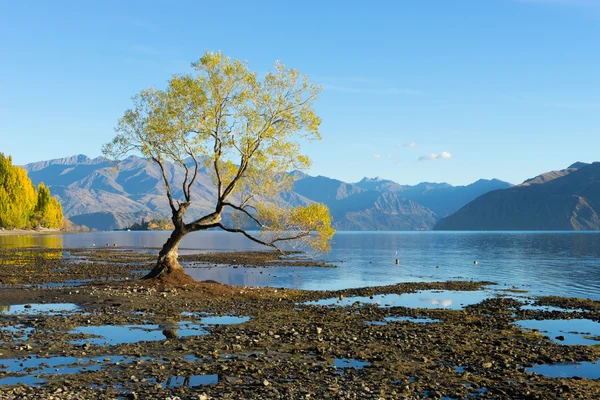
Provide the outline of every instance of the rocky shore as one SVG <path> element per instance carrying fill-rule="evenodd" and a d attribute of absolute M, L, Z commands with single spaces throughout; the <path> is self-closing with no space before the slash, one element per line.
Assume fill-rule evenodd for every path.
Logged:
<path fill-rule="evenodd" d="M 471 282 L 407 283 L 388 286 L 331 291 L 304 291 L 287 289 L 236 287 L 210 282 L 179 286 L 135 280 L 153 263 L 154 254 L 104 249 L 45 250 L 41 249 L 0 250 L 0 399 L 412 399 L 429 398 L 464 399 L 600 399 L 600 380 L 579 377 L 553 378 L 532 372 L 534 366 L 596 362 L 600 357 L 600 345 L 566 345 L 539 332 L 522 329 L 516 323 L 522 320 L 600 320 L 600 302 L 552 297 L 532 299 L 494 290 L 492 282 Z M 465 294 L 487 293 L 483 301 L 450 307 L 410 307 L 394 304 L 394 300 L 425 291 L 431 293 L 455 291 Z M 229 264 L 247 267 L 278 264 L 279 255 L 260 253 L 226 253 L 182 257 L 195 266 Z M 277 265 L 319 265 L 293 254 Z"/>
<path fill-rule="evenodd" d="M 6 229 L 0 227 L 0 236 L 9 236 L 32 235 L 48 235 L 59 234 L 65 231 L 58 229 L 51 228 L 29 229 Z"/>

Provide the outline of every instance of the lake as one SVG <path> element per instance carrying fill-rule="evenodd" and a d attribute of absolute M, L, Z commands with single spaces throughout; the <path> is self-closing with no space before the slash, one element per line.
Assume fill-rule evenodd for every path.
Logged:
<path fill-rule="evenodd" d="M 212 279 L 227 284 L 251 286 L 270 286 L 317 290 L 384 285 L 412 281 L 481 280 L 497 282 L 500 289 L 514 286 L 527 290 L 534 295 L 554 295 L 600 299 L 600 232 L 426 232 L 340 232 L 335 235 L 331 253 L 319 257 L 335 264 L 338 268 L 246 268 L 217 267 L 187 268 L 187 272 L 198 280 Z M 117 231 L 39 236 L 0 236 L 0 247 L 20 247 L 37 246 L 59 248 L 100 247 L 117 244 L 118 248 L 132 248 L 156 251 L 169 236 L 170 232 L 130 232 Z M 188 235 L 182 243 L 180 253 L 215 251 L 253 250 L 265 249 L 240 235 L 215 231 L 206 231 Z M 401 261 L 396 265 L 396 258 Z"/>

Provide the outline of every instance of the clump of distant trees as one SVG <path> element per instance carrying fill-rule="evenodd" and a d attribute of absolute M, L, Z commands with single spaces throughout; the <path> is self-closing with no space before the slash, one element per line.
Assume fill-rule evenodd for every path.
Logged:
<path fill-rule="evenodd" d="M 0 227 L 8 229 L 17 228 L 37 228 L 41 227 L 52 228 L 61 228 L 63 223 L 62 207 L 58 200 L 52 197 L 49 189 L 41 182 L 36 189 L 23 168 L 12 165 L 12 158 L 0 152 Z"/>
<path fill-rule="evenodd" d="M 145 221 L 143 218 L 140 223 L 135 223 L 125 230 L 172 230 L 174 227 L 173 222 L 165 218 L 161 219 L 153 219 L 149 221 Z"/>

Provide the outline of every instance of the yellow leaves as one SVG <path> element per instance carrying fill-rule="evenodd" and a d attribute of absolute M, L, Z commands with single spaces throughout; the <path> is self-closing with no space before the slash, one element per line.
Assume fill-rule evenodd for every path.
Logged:
<path fill-rule="evenodd" d="M 315 203 L 307 206 L 301 206 L 291 209 L 278 207 L 273 204 L 262 203 L 255 206 L 256 212 L 255 217 L 262 223 L 263 227 L 261 234 L 265 237 L 267 242 L 278 243 L 276 242 L 285 241 L 293 247 L 307 247 L 316 252 L 324 252 L 329 250 L 329 243 L 336 230 L 332 226 L 332 220 L 327 206 Z"/>
<path fill-rule="evenodd" d="M 58 201 L 50 196 L 50 190 L 42 183 L 40 184 L 37 193 L 25 170 L 16 166 L 12 166 L 12 159 L 0 153 L 0 226 L 7 228 L 21 228 L 30 226 L 33 224 L 38 224 L 39 216 L 43 216 L 48 219 L 44 221 L 44 226 L 49 227 L 60 227 L 62 224 L 62 209 Z"/>

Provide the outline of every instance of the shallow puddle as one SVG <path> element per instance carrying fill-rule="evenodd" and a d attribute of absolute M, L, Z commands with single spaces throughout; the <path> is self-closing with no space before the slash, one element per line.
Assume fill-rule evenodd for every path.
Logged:
<path fill-rule="evenodd" d="M 419 323 L 433 323 L 442 322 L 441 320 L 437 319 L 433 319 L 425 317 L 397 317 L 391 316 L 385 318 L 385 321 L 391 322 L 410 321 L 408 322 Z"/>
<path fill-rule="evenodd" d="M 13 338 L 13 340 L 26 340 L 29 336 L 34 330 L 34 328 L 24 326 L 19 324 L 14 326 L 4 326 L 0 327 L 0 332 L 8 332 Z"/>
<path fill-rule="evenodd" d="M 3 378 L 0 378 L 0 386 L 7 385 L 13 385 L 24 384 L 30 386 L 38 386 L 42 384 L 46 383 L 47 380 L 39 378 L 33 375 L 25 375 L 23 376 L 19 376 L 13 377 L 11 376 Z"/>
<path fill-rule="evenodd" d="M 528 304 L 521 307 L 522 310 L 526 310 L 543 311 L 550 312 L 554 311 L 559 312 L 583 312 L 583 310 L 579 309 L 567 309 L 559 307 L 554 306 L 536 305 L 532 304 Z"/>
<path fill-rule="evenodd" d="M 343 369 L 348 368 L 361 369 L 367 366 L 371 366 L 371 363 L 362 361 L 355 359 L 340 358 L 336 358 L 333 363 L 334 368 Z"/>
<path fill-rule="evenodd" d="M 193 387 L 205 385 L 218 384 L 219 379 L 217 374 L 213 374 L 211 375 L 194 375 L 186 377 L 176 376 L 170 377 L 165 381 L 160 384 L 165 388 L 186 387 Z"/>
<path fill-rule="evenodd" d="M 41 377 L 45 375 L 70 374 L 78 374 L 85 371 L 96 371 L 109 364 L 131 362 L 134 358 L 127 358 L 119 356 L 103 356 L 91 358 L 60 357 L 44 358 L 38 358 L 35 356 L 28 358 L 0 359 L 0 372 L 18 376 L 7 376 L 0 379 L 0 385 L 16 385 L 20 383 L 34 386 L 45 383 L 47 381 Z"/>
<path fill-rule="evenodd" d="M 57 315 L 66 312 L 71 312 L 81 310 L 78 305 L 70 303 L 52 303 L 48 304 L 26 304 L 5 306 L 0 309 L 0 315 L 35 315 L 39 314 L 52 315 Z"/>
<path fill-rule="evenodd" d="M 38 284 L 34 285 L 43 288 L 50 288 L 67 287 L 71 287 L 82 286 L 86 284 L 88 284 L 94 281 L 93 279 L 76 279 L 72 280 L 67 280 L 59 282 L 53 282 Z M 117 279 L 114 280 L 117 281 Z"/>
<path fill-rule="evenodd" d="M 411 317 L 405 316 L 401 317 L 393 316 L 388 317 L 384 317 L 384 321 L 372 321 L 365 323 L 368 325 L 379 325 L 384 326 L 391 322 L 408 322 L 425 324 L 429 323 L 433 323 L 442 322 L 441 320 L 437 319 L 433 319 L 425 317 Z"/>
<path fill-rule="evenodd" d="M 536 365 L 533 367 L 527 369 L 528 372 L 532 372 L 552 378 L 569 378 L 576 377 L 592 379 L 600 379 L 600 365 L 592 362 L 581 362 L 583 363 L 561 364 L 546 364 Z"/>
<path fill-rule="evenodd" d="M 206 317 L 203 317 L 200 322 L 203 325 L 227 325 L 238 324 L 243 323 L 249 321 L 250 317 L 226 316 L 210 316 Z"/>
<path fill-rule="evenodd" d="M 333 306 L 349 306 L 355 303 L 364 304 L 375 304 L 384 307 L 397 307 L 441 309 L 460 309 L 468 305 L 476 304 L 491 297 L 489 293 L 481 291 L 446 291 L 431 290 L 414 293 L 400 294 L 389 294 L 375 295 L 370 297 L 364 296 L 349 297 L 341 299 L 337 298 L 330 298 L 307 302 L 303 304 L 310 305 Z"/>
<path fill-rule="evenodd" d="M 136 343 L 146 341 L 156 341 L 181 337 L 205 335 L 209 333 L 204 327 L 215 325 L 226 325 L 239 324 L 248 321 L 250 317 L 222 316 L 203 317 L 199 322 L 185 321 L 177 323 L 154 324 L 138 325 L 119 325 L 89 326 L 79 327 L 70 331 L 69 334 L 78 334 L 93 335 L 94 337 L 73 340 L 72 343 L 77 344 L 114 345 L 128 343 Z"/>
<path fill-rule="evenodd" d="M 557 343 L 569 345 L 599 345 L 600 341 L 594 340 L 585 336 L 600 336 L 600 323 L 586 319 L 571 319 L 569 320 L 526 320 L 518 321 L 514 323 L 522 328 L 539 330 L 543 335 L 548 337 Z M 562 336 L 564 340 L 556 339 Z"/>

